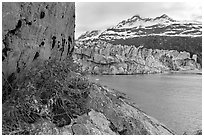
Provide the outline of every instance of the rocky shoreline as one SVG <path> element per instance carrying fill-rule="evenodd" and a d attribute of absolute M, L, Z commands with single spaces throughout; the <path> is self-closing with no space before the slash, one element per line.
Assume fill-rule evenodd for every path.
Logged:
<path fill-rule="evenodd" d="M 2 133 L 5 134 L 30 134 L 49 135 L 53 134 L 57 135 L 62 134 L 74 134 L 85 135 L 87 134 L 96 135 L 171 135 L 175 134 L 174 132 L 158 121 L 140 110 L 126 95 L 115 90 L 112 90 L 94 83 L 90 83 L 86 78 L 77 73 L 75 67 L 71 67 L 65 63 L 53 61 L 47 61 L 40 64 L 37 67 L 27 71 L 24 75 L 21 80 L 17 81 L 15 88 L 10 96 L 3 102 L 3 119 L 2 126 L 3 124 Z"/>
<path fill-rule="evenodd" d="M 193 74 L 202 75 L 202 70 L 185 70 L 181 71 L 171 71 L 168 73 L 172 73 L 185 74 Z"/>

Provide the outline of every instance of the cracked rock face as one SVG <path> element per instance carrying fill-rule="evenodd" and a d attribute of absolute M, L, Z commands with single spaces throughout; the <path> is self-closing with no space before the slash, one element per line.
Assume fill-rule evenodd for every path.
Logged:
<path fill-rule="evenodd" d="M 38 64 L 39 61 L 48 60 L 52 58 L 56 58 L 59 60 L 63 60 L 69 56 L 70 56 L 73 50 L 74 33 L 75 23 L 75 4 L 73 3 L 31 3 L 27 2 L 23 3 L 18 2 L 14 3 L 11 2 L 7 3 L 2 3 L 2 65 L 2 69 L 5 80 L 10 77 L 12 82 L 23 70 L 27 68 L 32 64 Z"/>
<path fill-rule="evenodd" d="M 77 45 L 74 51 L 73 56 L 76 62 L 82 66 L 82 70 L 88 73 L 95 74 L 138 74 L 155 73 L 159 73 L 167 71 L 193 70 L 197 70 L 201 68 L 201 65 L 197 61 L 197 55 L 195 54 L 192 55 L 188 52 L 184 51 L 179 52 L 175 50 L 149 49 L 142 46 L 137 47 L 133 45 L 130 46 L 126 45 L 115 45 L 99 40 L 95 42 L 76 42 Z"/>

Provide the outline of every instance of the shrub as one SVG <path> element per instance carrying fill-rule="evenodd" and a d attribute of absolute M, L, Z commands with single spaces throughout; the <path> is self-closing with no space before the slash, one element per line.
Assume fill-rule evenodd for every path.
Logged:
<path fill-rule="evenodd" d="M 3 104 L 3 130 L 2 128 L 3 134 L 32 134 L 32 131 L 29 130 L 31 126 L 30 124 L 38 121 L 41 119 L 48 119 L 53 122 L 56 126 L 61 127 L 65 125 L 69 125 L 72 119 L 89 111 L 85 106 L 87 98 L 89 94 L 89 88 L 90 84 L 86 78 L 81 76 L 79 68 L 70 58 L 65 61 L 58 61 L 54 59 L 51 60 L 42 62 L 35 66 L 25 70 L 21 75 L 16 83 L 12 85 L 12 92 L 7 99 L 6 98 Z"/>

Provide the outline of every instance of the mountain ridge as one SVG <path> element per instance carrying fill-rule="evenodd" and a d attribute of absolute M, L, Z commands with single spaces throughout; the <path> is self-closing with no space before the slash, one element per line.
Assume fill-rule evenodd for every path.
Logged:
<path fill-rule="evenodd" d="M 78 37 L 77 41 L 82 41 L 86 40 L 99 39 L 103 40 L 103 39 L 107 40 L 122 39 L 120 38 L 125 39 L 134 37 L 147 36 L 151 35 L 170 36 L 191 37 L 200 37 L 202 34 L 202 24 L 201 22 L 193 21 L 186 21 L 188 20 L 182 21 L 178 21 L 173 19 L 167 15 L 166 14 L 162 14 L 161 16 L 153 18 L 144 18 L 137 14 L 127 19 L 120 22 L 115 26 L 108 28 L 105 30 L 99 30 L 87 31 L 84 36 L 84 32 L 80 37 Z M 94 32 L 98 32 L 97 36 L 93 37 L 90 34 Z M 82 37 L 81 37 L 82 35 L 83 35 L 83 39 Z"/>

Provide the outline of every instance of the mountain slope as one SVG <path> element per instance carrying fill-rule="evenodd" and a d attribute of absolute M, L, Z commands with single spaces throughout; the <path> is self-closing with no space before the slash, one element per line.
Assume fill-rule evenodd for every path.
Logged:
<path fill-rule="evenodd" d="M 131 18 L 122 21 L 115 26 L 104 31 L 96 30 L 87 32 L 81 35 L 76 42 L 75 53 L 74 57 L 77 62 L 82 65 L 82 69 L 90 73 L 97 74 L 128 74 L 155 73 L 174 70 L 174 71 L 183 70 L 193 70 L 201 68 L 202 58 L 202 25 L 200 22 L 192 21 L 178 21 L 171 18 L 164 14 L 162 16 L 154 18 L 143 18 L 138 15 L 136 15 Z"/>
<path fill-rule="evenodd" d="M 105 31 L 101 32 L 98 30 L 87 32 L 78 38 L 78 41 L 83 41 L 88 40 L 99 39 L 104 40 L 113 41 L 117 39 L 127 39 L 136 37 L 151 36 L 170 36 L 191 37 L 198 37 L 202 36 L 202 25 L 200 22 L 192 21 L 177 21 L 172 19 L 166 15 L 165 14 L 161 16 L 154 18 L 142 18 L 138 15 L 136 15 L 131 18 L 122 21 L 115 26 L 111 28 L 106 29 Z M 92 34 L 94 33 L 95 35 Z"/>

